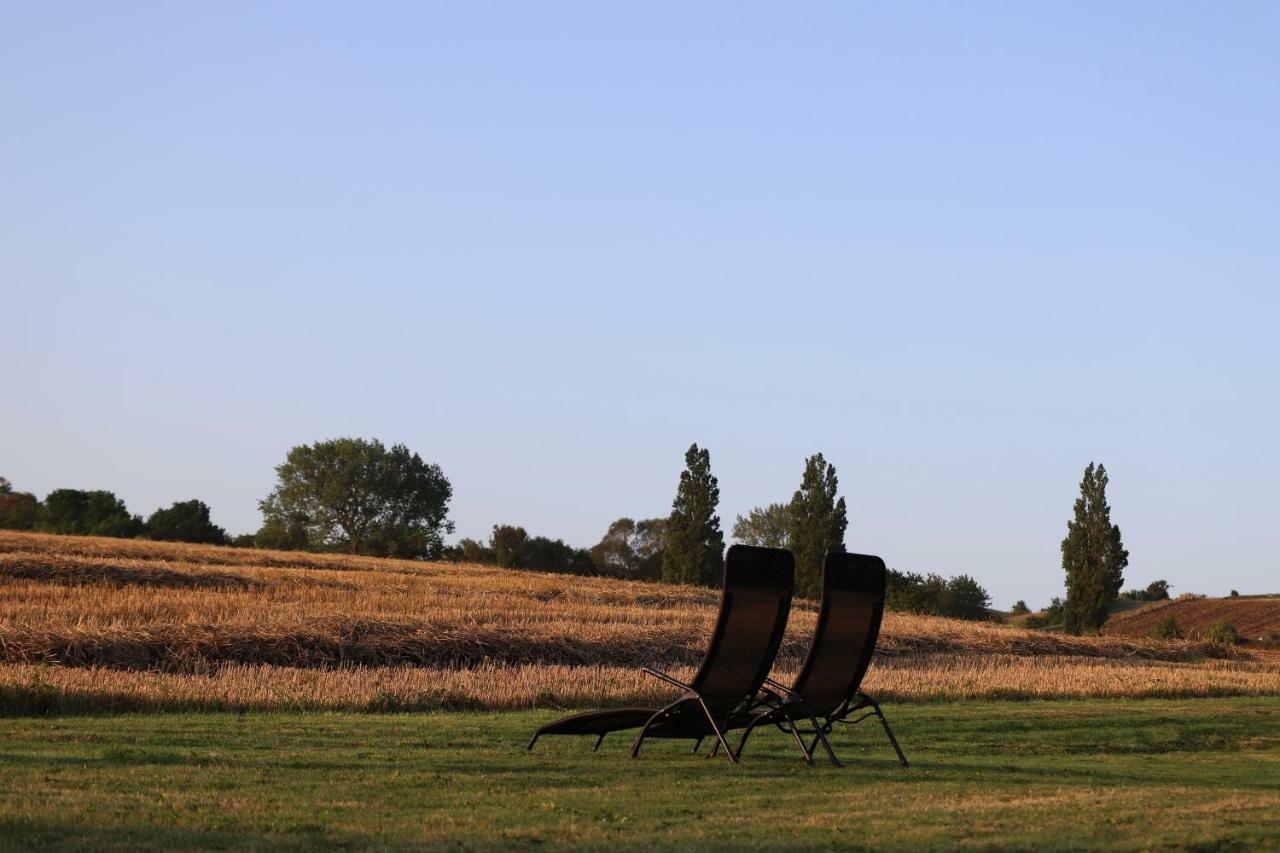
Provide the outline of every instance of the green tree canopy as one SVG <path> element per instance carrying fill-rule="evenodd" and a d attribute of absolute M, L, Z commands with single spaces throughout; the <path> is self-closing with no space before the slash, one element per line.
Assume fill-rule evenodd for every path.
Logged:
<path fill-rule="evenodd" d="M 890 610 L 974 620 L 989 618 L 988 607 L 991 601 L 988 592 L 970 576 L 960 575 L 948 579 L 933 573 L 922 575 L 912 572 L 901 572 L 889 569 L 886 580 L 886 608 Z M 1025 603 L 1020 602 L 1023 612 L 1027 611 Z"/>
<path fill-rule="evenodd" d="M 420 456 L 399 443 L 388 449 L 377 439 L 340 438 L 294 447 L 276 470 L 279 482 L 270 495 L 259 504 L 264 515 L 263 545 L 274 538 L 285 543 L 302 531 L 307 548 L 394 557 L 437 558 L 443 546 L 443 534 L 454 529 L 446 514 L 453 489 L 438 465 L 425 463 Z"/>
<path fill-rule="evenodd" d="M 1106 494 L 1108 476 L 1104 465 L 1091 463 L 1086 468 L 1080 486 L 1080 496 L 1075 502 L 1073 519 L 1068 522 L 1068 533 L 1061 546 L 1063 568 L 1066 574 L 1067 595 L 1063 613 L 1065 630 L 1073 633 L 1096 632 L 1107 619 L 1109 608 L 1120 592 L 1123 582 L 1123 571 L 1128 563 L 1128 552 L 1123 547 L 1120 528 L 1111 522 L 1111 513 Z"/>
<path fill-rule="evenodd" d="M 572 547 L 560 540 L 541 536 L 530 536 L 523 527 L 508 525 L 494 525 L 488 549 L 474 549 L 473 555 L 480 558 L 489 557 L 501 567 L 583 575 L 595 574 L 595 570 L 591 555 L 586 550 Z M 463 549 L 472 540 L 463 540 Z"/>
<path fill-rule="evenodd" d="M 781 548 L 789 548 L 789 536 L 790 518 L 788 505 L 783 503 L 774 503 L 766 506 L 753 508 L 746 516 L 738 515 L 732 529 L 732 538 L 747 545 Z"/>
<path fill-rule="evenodd" d="M 37 530 L 50 533 L 103 536 L 122 538 L 135 537 L 143 531 L 143 523 L 139 517 L 130 515 L 124 502 L 108 491 L 100 490 L 88 491 L 73 489 L 58 489 L 49 493 L 41 506 L 36 526 Z"/>
<path fill-rule="evenodd" d="M 844 538 L 848 523 L 845 500 L 838 497 L 838 480 L 835 467 L 826 461 L 820 452 L 806 459 L 801 486 L 795 493 L 788 507 L 788 542 L 795 558 L 796 572 L 796 592 L 800 595 L 814 597 L 820 593 L 822 568 L 826 554 L 830 551 L 845 551 Z"/>
<path fill-rule="evenodd" d="M 210 544 L 225 544 L 230 540 L 225 530 L 211 522 L 209 507 L 200 500 L 193 499 L 181 502 L 176 502 L 169 508 L 156 510 L 146 521 L 145 532 L 148 537 L 155 540 L 188 542 Z"/>
<path fill-rule="evenodd" d="M 0 477 L 0 529 L 29 530 L 34 528 L 38 520 L 40 503 L 32 493 L 15 491 L 7 478 Z"/>
<path fill-rule="evenodd" d="M 716 510 L 719 499 L 718 481 L 711 473 L 709 450 L 698 448 L 695 442 L 687 451 L 685 457 L 686 467 L 681 474 L 672 510 L 667 522 L 666 545 L 661 568 L 661 579 L 666 582 L 712 586 L 719 582 L 724 548 L 723 535 Z"/>
<path fill-rule="evenodd" d="M 628 518 L 622 518 L 612 522 L 602 540 L 589 551 L 597 571 L 603 574 L 619 578 L 656 580 L 660 578 L 662 561 L 666 546 L 667 519 L 646 519 L 638 522 Z"/>

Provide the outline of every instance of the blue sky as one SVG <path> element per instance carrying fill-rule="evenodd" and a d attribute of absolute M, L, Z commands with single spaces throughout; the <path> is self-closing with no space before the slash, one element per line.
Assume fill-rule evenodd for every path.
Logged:
<path fill-rule="evenodd" d="M 3 4 L 0 12 L 0 287 L 2 291 L 0 474 L 41 495 L 55 487 L 112 488 L 143 515 L 174 500 L 201 497 L 233 533 L 257 528 L 257 508 L 289 446 L 347 434 L 407 443 L 451 477 L 458 534 L 482 538 L 496 521 L 589 546 L 615 517 L 665 515 L 690 441 L 710 447 L 726 526 L 751 506 L 789 498 L 812 451 L 836 463 L 851 512 L 848 545 L 906 570 L 973 574 L 1006 606 L 1019 597 L 1041 605 L 1063 585 L 1058 550 L 1084 464 L 1098 459 L 1111 470 L 1113 511 L 1131 551 L 1130 584 L 1167 577 L 1176 592 L 1277 591 L 1280 322 L 1280 7 L 1273 3 L 1001 3 L 679 4 Z"/>

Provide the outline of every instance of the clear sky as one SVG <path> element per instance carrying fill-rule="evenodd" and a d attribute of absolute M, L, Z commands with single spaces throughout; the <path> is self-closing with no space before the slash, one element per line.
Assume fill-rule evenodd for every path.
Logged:
<path fill-rule="evenodd" d="M 665 515 L 689 443 L 710 447 L 726 531 L 737 512 L 791 496 L 807 455 L 819 450 L 835 463 L 851 509 L 848 545 L 901 569 L 975 575 L 1004 607 L 1020 597 L 1037 606 L 1062 590 L 1059 547 L 1085 463 L 1108 465 L 1114 514 L 1132 554 L 1127 586 L 1167 577 L 1176 592 L 1280 591 L 1280 402 L 1280 4 L 1269 2 L 666 4 L 0 3 L 0 474 L 39 496 L 56 487 L 111 488 L 137 513 L 198 496 L 233 533 L 257 529 L 257 508 L 289 446 L 349 434 L 405 443 L 442 467 L 454 485 L 457 534 L 483 538 L 496 521 L 590 546 L 613 518 Z"/>

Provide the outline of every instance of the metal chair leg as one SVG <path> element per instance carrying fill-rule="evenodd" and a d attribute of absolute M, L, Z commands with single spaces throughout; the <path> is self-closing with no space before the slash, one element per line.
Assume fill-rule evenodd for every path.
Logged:
<path fill-rule="evenodd" d="M 698 737 L 691 751 L 691 754 L 696 754 L 699 750 L 704 737 Z"/>
<path fill-rule="evenodd" d="M 724 748 L 727 758 L 733 763 L 738 763 L 738 759 L 735 755 L 725 739 L 724 735 L 707 706 L 699 695 L 698 701 L 704 712 L 713 731 L 717 737 L 718 745 Z"/>
<path fill-rule="evenodd" d="M 908 762 L 895 737 L 886 719 L 877 706 L 877 715 L 901 763 L 904 768 L 909 766 Z"/>
<path fill-rule="evenodd" d="M 600 734 L 592 749 L 593 752 L 597 751 L 599 747 L 605 738 L 606 734 Z"/>
<path fill-rule="evenodd" d="M 884 715 L 877 702 L 866 694 L 862 694 L 864 700 L 873 710 L 874 714 L 878 717 L 880 722 L 894 749 L 901 764 L 904 768 L 909 766 L 908 762 L 895 737 Z"/>
<path fill-rule="evenodd" d="M 830 723 L 819 724 L 815 716 L 811 714 L 810 719 L 814 726 L 815 737 L 813 742 L 810 746 L 811 754 L 819 742 L 823 745 L 830 761 L 837 767 L 844 767 L 842 763 L 837 757 L 826 735 L 830 728 Z"/>
<path fill-rule="evenodd" d="M 540 732 L 534 734 L 529 742 L 526 747 L 527 751 L 531 751 L 534 745 L 540 736 Z"/>

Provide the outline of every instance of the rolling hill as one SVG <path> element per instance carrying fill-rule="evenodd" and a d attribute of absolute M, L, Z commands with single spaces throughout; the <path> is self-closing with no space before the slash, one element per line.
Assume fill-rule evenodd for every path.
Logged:
<path fill-rule="evenodd" d="M 1182 598 L 1116 615 L 1107 621 L 1102 630 L 1104 636 L 1137 638 L 1147 636 L 1156 625 L 1167 618 L 1173 618 L 1185 637 L 1198 638 L 1209 625 L 1219 619 L 1224 619 L 1233 625 L 1246 644 L 1262 646 L 1280 646 L 1280 596 L 1239 596 L 1222 598 Z"/>

